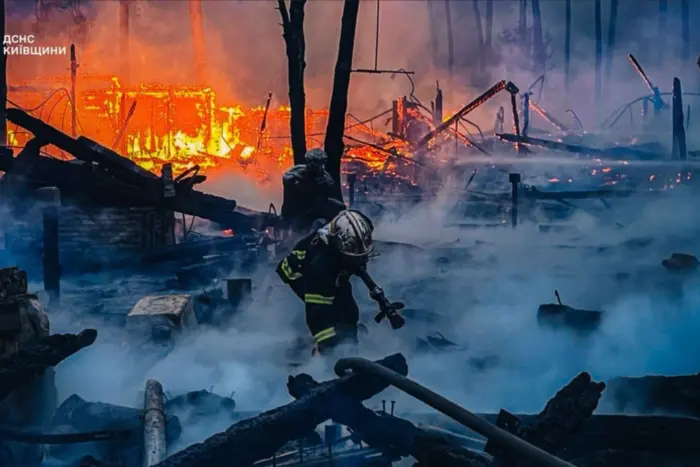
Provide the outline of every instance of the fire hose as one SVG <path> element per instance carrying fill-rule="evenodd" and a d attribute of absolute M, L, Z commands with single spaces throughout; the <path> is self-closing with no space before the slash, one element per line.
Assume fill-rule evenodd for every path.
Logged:
<path fill-rule="evenodd" d="M 470 429 L 484 436 L 508 450 L 513 454 L 524 457 L 538 466 L 557 467 L 575 467 L 574 465 L 559 458 L 500 428 L 420 384 L 374 362 L 362 358 L 354 357 L 339 359 L 335 366 L 335 372 L 339 377 L 344 375 L 350 370 L 354 372 L 366 372 L 382 379 L 397 388 L 414 397 Z"/>
<path fill-rule="evenodd" d="M 392 329 L 399 329 L 405 325 L 405 319 L 397 312 L 406 306 L 401 302 L 390 302 L 386 297 L 383 290 L 372 278 L 364 267 L 359 267 L 355 273 L 363 282 L 370 291 L 370 297 L 379 304 L 380 311 L 375 317 L 376 323 L 381 323 L 385 318 L 389 320 Z"/>

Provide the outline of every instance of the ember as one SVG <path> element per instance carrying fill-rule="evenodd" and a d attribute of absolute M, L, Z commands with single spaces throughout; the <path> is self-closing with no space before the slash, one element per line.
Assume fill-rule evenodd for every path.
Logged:
<path fill-rule="evenodd" d="M 241 105 L 220 105 L 212 88 L 197 86 L 140 85 L 136 88 L 124 88 L 118 77 L 95 77 L 85 76 L 80 78 L 83 90 L 77 94 L 78 133 L 113 148 L 146 169 L 159 174 L 163 164 L 170 162 L 177 173 L 197 165 L 204 171 L 222 167 L 232 170 L 244 171 L 261 183 L 277 177 L 292 164 L 292 151 L 288 136 L 290 108 L 285 106 L 267 110 L 264 105 L 248 108 Z M 69 125 L 70 102 L 63 77 L 46 80 L 57 90 L 51 93 L 33 83 L 26 83 L 10 91 L 9 99 L 21 108 L 35 110 L 36 116 L 64 132 Z M 392 171 L 391 152 L 400 150 L 399 143 L 393 143 L 391 148 L 383 150 L 362 144 L 348 149 L 347 160 L 362 163 L 367 172 Z M 317 137 L 324 133 L 328 110 L 307 110 L 306 121 L 307 144 L 310 148 L 321 144 Z M 388 135 L 372 129 L 361 122 L 348 122 L 348 135 L 382 145 L 391 139 Z M 23 147 L 32 136 L 11 125 L 8 129 L 8 141 L 12 146 Z M 46 153 L 59 158 L 70 157 L 56 147 L 49 146 Z M 260 130 L 264 120 L 266 129 Z"/>

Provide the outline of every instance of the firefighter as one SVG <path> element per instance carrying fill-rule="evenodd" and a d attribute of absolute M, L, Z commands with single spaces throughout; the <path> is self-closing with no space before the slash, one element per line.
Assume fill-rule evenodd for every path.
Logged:
<path fill-rule="evenodd" d="M 327 155 L 320 147 L 308 151 L 305 156 L 305 164 L 296 165 L 289 169 L 283 176 L 284 199 L 281 211 L 282 216 L 293 231 L 307 233 L 316 220 L 325 219 L 317 223 L 317 228 L 326 223 L 346 207 L 343 203 L 335 199 L 335 182 L 331 176 L 326 170 Z"/>
<path fill-rule="evenodd" d="M 365 267 L 373 247 L 372 241 L 373 223 L 359 211 L 351 210 L 344 210 L 323 227 L 301 239 L 287 257 L 278 264 L 277 273 L 281 278 L 305 304 L 306 322 L 313 338 L 314 348 L 313 354 L 327 354 L 339 344 L 349 344 L 354 347 L 358 341 L 359 308 L 353 297 L 350 277 L 357 268 Z"/>

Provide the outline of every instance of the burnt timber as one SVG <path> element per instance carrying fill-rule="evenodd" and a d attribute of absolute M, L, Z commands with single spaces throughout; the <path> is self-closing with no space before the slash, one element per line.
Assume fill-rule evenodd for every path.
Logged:
<path fill-rule="evenodd" d="M 154 206 L 206 219 L 219 224 L 223 227 L 242 231 L 253 229 L 258 230 L 274 223 L 274 216 L 263 213 L 258 213 L 239 207 L 235 201 L 194 190 L 189 182 L 191 177 L 184 177 L 175 181 L 175 197 L 165 196 L 164 181 L 156 175 L 141 168 L 131 161 L 95 142 L 83 137 L 75 139 L 19 109 L 12 108 L 7 111 L 8 120 L 34 134 L 35 138 L 29 142 L 16 158 L 6 153 L 0 156 L 0 169 L 15 180 L 25 183 L 30 190 L 46 186 L 57 186 L 64 196 L 99 200 L 105 203 L 115 203 L 132 206 Z M 66 161 L 44 156 L 39 153 L 40 148 L 50 143 L 73 156 L 78 161 Z"/>

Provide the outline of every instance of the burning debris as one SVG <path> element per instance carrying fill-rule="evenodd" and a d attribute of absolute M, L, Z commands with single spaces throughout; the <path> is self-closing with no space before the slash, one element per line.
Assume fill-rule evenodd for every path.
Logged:
<path fill-rule="evenodd" d="M 344 0 L 335 72 L 327 110 L 307 108 L 304 81 L 306 65 L 305 0 L 278 1 L 288 69 L 289 105 L 280 105 L 271 91 L 255 106 L 224 102 L 207 82 L 202 3 L 194 0 L 189 3 L 197 77 L 197 85 L 133 83 L 129 75 L 129 1 L 120 2 L 120 69 L 118 76 L 84 74 L 78 61 L 80 45 L 71 44 L 69 75 L 0 86 L 11 108 L 0 108 L 6 142 L 0 150 L 3 206 L 14 221 L 3 229 L 6 253 L 22 267 L 0 268 L 0 375 L 0 465 L 30 467 L 41 465 L 203 467 L 227 464 L 266 466 L 344 461 L 358 465 L 386 465 L 410 457 L 421 466 L 600 465 L 661 465 L 669 459 L 698 462 L 696 376 L 617 378 L 599 383 L 582 371 L 550 399 L 539 414 L 475 414 L 409 378 L 407 358 L 397 353 L 376 362 L 355 358 L 338 360 L 335 379 L 320 383 L 306 372 L 288 377 L 287 391 L 294 401 L 265 412 L 243 412 L 234 399 L 201 389 L 171 396 L 166 385 L 150 376 L 151 369 L 205 330 L 233 325 L 251 308 L 257 312 L 274 287 L 258 289 L 274 269 L 304 305 L 309 336 L 299 335 L 288 369 L 307 363 L 299 354 L 334 358 L 334 351 L 368 333 L 349 283 L 352 274 L 362 281 L 378 311 L 375 322 L 386 320 L 393 331 L 408 332 L 420 358 L 456 358 L 481 375 L 506 368 L 499 352 L 483 353 L 459 339 L 450 340 L 432 328 L 453 325 L 442 312 L 413 308 L 389 300 L 368 269 L 368 259 L 384 248 L 398 248 L 406 258 L 425 250 L 439 251 L 441 269 L 463 260 L 455 242 L 444 248 L 408 248 L 404 243 L 373 240 L 374 218 L 404 213 L 409 205 L 439 197 L 457 179 L 458 225 L 475 227 L 537 225 L 539 233 L 565 231 L 573 214 L 580 211 L 624 231 L 624 224 L 582 205 L 587 200 L 610 212 L 622 200 L 663 197 L 673 188 L 693 185 L 696 173 L 688 99 L 697 94 L 683 92 L 680 79 L 667 77 L 672 92 L 661 92 L 634 55 L 627 58 L 651 94 L 621 106 L 598 126 L 582 123 L 574 110 L 557 108 L 547 94 L 549 36 L 543 31 L 539 2 L 531 1 L 533 26 L 527 28 L 526 2 L 521 2 L 517 46 L 539 76 L 531 86 L 520 88 L 509 75 L 486 78 L 485 64 L 497 59 L 492 48 L 493 4 L 488 0 L 485 33 L 477 1 L 473 5 L 479 37 L 478 65 L 482 92 L 461 102 L 447 102 L 439 83 L 429 107 L 416 97 L 412 71 L 379 69 L 379 5 L 378 1 L 374 69 L 353 67 L 360 1 Z M 85 399 L 74 393 L 59 405 L 53 367 L 95 342 L 99 333 L 90 327 L 77 334 L 49 334 L 49 316 L 29 288 L 26 269 L 30 276 L 42 275 L 50 312 L 66 313 L 74 324 L 116 316 L 129 340 L 125 350 L 140 366 L 132 376 L 142 390 L 136 408 Z M 407 77 L 412 92 L 391 99 L 391 108 L 365 119 L 348 114 L 349 88 L 353 73 Z M 208 176 L 237 173 L 262 184 L 283 188 L 283 205 L 263 213 L 206 192 Z M 585 335 L 598 333 L 606 313 L 564 306 L 556 290 L 557 303 L 541 304 L 530 321 L 559 333 L 563 327 Z M 140 273 L 158 277 L 158 287 L 129 290 L 123 278 L 111 293 L 101 286 L 97 299 L 84 290 L 64 292 L 62 279 L 101 270 L 131 278 Z M 416 414 L 375 411 L 364 405 L 391 385 L 447 416 L 438 418 Z M 76 2 L 37 2 L 38 25 L 47 26 L 49 11 L 68 9 L 81 35 L 87 21 Z M 596 2 L 596 105 L 601 106 L 604 92 L 601 2 Z M 690 254 L 674 253 L 661 264 L 668 270 L 696 270 L 699 260 Z M 188 446 L 196 427 L 212 434 L 211 419 L 222 417 L 228 429 Z M 498 107 L 494 129 L 483 131 L 472 118 Z M 446 2 L 450 71 L 455 67 L 451 6 Z M 567 1 L 566 82 L 569 88 L 571 5 Z M 672 129 L 667 145 L 658 142 L 656 128 L 666 119 Z M 613 2 L 608 49 L 614 49 L 617 2 Z M 612 133 L 629 113 L 631 136 Z M 611 402 L 620 414 L 597 415 L 600 402 Z M 206 222 L 207 234 L 195 231 L 195 217 Z M 632 408 L 651 415 L 627 416 L 623 411 Z M 475 263 L 483 259 L 469 251 L 464 256 Z M 536 128 L 544 120 L 554 133 Z M 561 166 L 555 175 L 542 166 Z M 90 306 L 75 306 L 76 295 Z M 638 104 L 641 125 L 633 121 Z M 438 293 L 429 306 L 440 307 Z"/>

